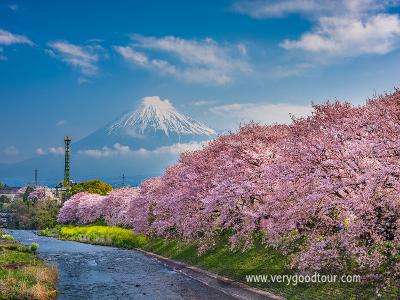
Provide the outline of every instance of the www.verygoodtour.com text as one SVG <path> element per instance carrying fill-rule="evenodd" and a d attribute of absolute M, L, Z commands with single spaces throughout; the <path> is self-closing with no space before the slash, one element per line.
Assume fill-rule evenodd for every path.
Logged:
<path fill-rule="evenodd" d="M 300 275 L 296 274 L 292 275 L 270 275 L 264 274 L 250 275 L 246 275 L 246 283 L 286 283 L 286 285 L 296 285 L 299 283 L 331 283 L 335 282 L 346 283 L 361 283 L 361 275 L 334 275 L 336 274 L 328 275 L 315 273 L 312 275 Z"/>

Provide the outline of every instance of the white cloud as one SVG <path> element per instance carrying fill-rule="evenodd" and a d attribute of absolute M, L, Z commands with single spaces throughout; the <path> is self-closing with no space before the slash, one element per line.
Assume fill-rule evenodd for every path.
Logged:
<path fill-rule="evenodd" d="M 90 77 L 96 75 L 98 72 L 98 68 L 97 64 L 100 58 L 101 54 L 104 50 L 101 46 L 96 44 L 90 45 L 81 46 L 71 43 L 67 41 L 54 41 L 47 44 L 52 49 L 46 49 L 48 54 L 59 59 L 77 69 L 83 76 Z"/>
<path fill-rule="evenodd" d="M 126 47 L 120 46 L 116 46 L 115 49 L 122 57 L 135 63 L 141 65 L 147 65 L 148 63 L 148 59 L 146 55 L 140 52 L 133 50 L 131 47 L 127 46 Z"/>
<path fill-rule="evenodd" d="M 19 150 L 19 149 L 14 146 L 8 146 L 10 147 L 6 147 L 3 151 L 4 154 L 8 156 L 13 156 L 18 155 L 20 151 Z"/>
<path fill-rule="evenodd" d="M 299 14 L 311 18 L 316 18 L 323 16 L 344 16 L 349 14 L 358 16 L 372 13 L 382 11 L 389 7 L 395 6 L 400 2 L 397 0 L 259 0 L 257 1 L 238 1 L 233 5 L 233 9 L 238 12 L 256 18 L 280 18 L 292 14 Z"/>
<path fill-rule="evenodd" d="M 41 147 L 36 149 L 36 154 L 40 156 L 50 154 L 58 156 L 59 155 L 64 155 L 64 148 L 60 146 L 61 147 L 50 147 L 46 150 L 42 148 Z"/>
<path fill-rule="evenodd" d="M 192 102 L 192 105 L 197 106 L 205 106 L 210 105 L 214 103 L 215 103 L 215 101 L 207 100 L 196 100 Z"/>
<path fill-rule="evenodd" d="M 36 150 L 36 154 L 40 156 L 48 154 L 47 153 L 47 152 L 41 148 L 37 148 Z"/>
<path fill-rule="evenodd" d="M 106 157 L 115 156 L 119 154 L 119 153 L 116 149 L 112 149 L 107 147 L 103 147 L 102 149 L 95 149 L 79 150 L 78 153 L 81 154 L 91 157 L 96 158 Z"/>
<path fill-rule="evenodd" d="M 8 46 L 14 44 L 26 44 L 32 46 L 33 44 L 33 42 L 25 36 L 23 35 L 14 34 L 8 31 L 1 29 L 0 30 L 0 45 L 3 45 Z"/>
<path fill-rule="evenodd" d="M 235 45 L 222 45 L 209 38 L 202 40 L 188 40 L 172 36 L 168 36 L 160 38 L 135 35 L 133 38 L 134 44 L 125 47 L 119 46 L 114 48 L 124 59 L 140 67 L 155 71 L 162 75 L 171 75 L 179 79 L 194 83 L 210 83 L 218 85 L 222 85 L 231 82 L 236 74 L 241 73 L 247 73 L 251 71 L 249 64 L 243 59 L 247 52 L 246 46 L 242 43 Z M 152 59 L 150 54 L 159 56 L 163 54 L 163 60 L 158 57 Z"/>
<path fill-rule="evenodd" d="M 133 153 L 129 146 L 125 146 L 120 144 L 121 143 L 115 143 L 112 148 L 105 146 L 103 148 L 99 149 L 95 149 L 79 150 L 78 153 L 87 156 L 95 158 L 111 157 L 123 155 L 127 155 Z"/>
<path fill-rule="evenodd" d="M 228 68 L 232 65 L 232 60 L 229 56 L 225 47 L 225 49 L 212 39 L 208 38 L 203 40 L 187 40 L 171 36 L 167 36 L 163 38 L 135 36 L 135 40 L 141 48 L 170 53 L 175 55 L 184 62 L 193 65 L 218 66 L 222 68 Z"/>
<path fill-rule="evenodd" d="M 312 107 L 308 105 L 301 105 L 281 103 L 279 104 L 267 104 L 245 103 L 234 103 L 225 105 L 217 106 L 210 108 L 209 112 L 218 118 L 216 120 L 220 124 L 217 126 L 229 129 L 236 128 L 241 123 L 246 123 L 253 121 L 263 124 L 286 123 L 291 123 L 291 115 L 298 117 L 305 116 L 311 113 Z"/>
<path fill-rule="evenodd" d="M 327 1 L 299 0 L 285 0 L 281 1 L 242 1 L 238 2 L 233 5 L 233 9 L 238 12 L 248 15 L 255 18 L 271 18 L 282 17 L 288 14 L 297 13 L 314 13 L 318 11 L 324 10 L 324 5 L 320 4 L 323 3 L 327 4 L 329 2 Z"/>
<path fill-rule="evenodd" d="M 170 146 L 164 146 L 151 150 L 146 149 L 142 148 L 137 150 L 132 150 L 129 146 L 125 146 L 118 143 L 114 144 L 111 148 L 106 146 L 100 149 L 95 149 L 79 150 L 78 152 L 79 154 L 94 158 L 103 158 L 120 156 L 140 158 L 148 158 L 156 156 L 167 155 L 177 155 L 183 152 L 187 151 L 191 151 L 201 149 L 207 142 L 193 142 L 184 144 L 180 143 L 174 144 Z"/>
<path fill-rule="evenodd" d="M 26 36 L 22 35 L 15 34 L 0 28 L 0 45 L 4 46 L 8 46 L 16 44 L 25 44 L 30 46 L 34 45 L 32 41 L 28 38 Z M 0 61 L 4 61 L 8 59 L 7 58 L 4 54 L 3 56 L 4 51 L 3 47 L 0 47 Z"/>
<path fill-rule="evenodd" d="M 49 153 L 55 155 L 64 155 L 64 148 L 62 147 L 50 147 L 48 150 Z"/>
<path fill-rule="evenodd" d="M 163 146 L 154 150 L 145 150 L 145 151 L 148 155 L 152 155 L 154 154 L 158 155 L 165 154 L 175 154 L 177 155 L 184 152 L 189 151 L 193 151 L 201 149 L 208 143 L 206 142 L 193 142 L 189 143 L 177 143 L 170 146 Z"/>
<path fill-rule="evenodd" d="M 316 52 L 344 56 L 355 56 L 363 54 L 385 54 L 393 50 L 397 47 L 400 40 L 400 18 L 396 15 L 380 14 L 378 15 L 369 17 L 364 20 L 351 17 L 323 17 L 319 19 L 319 25 L 311 32 L 305 33 L 297 40 L 284 40 L 280 45 L 286 49 L 299 49 L 311 52 Z"/>
<path fill-rule="evenodd" d="M 62 120 L 64 119 L 57 121 L 56 124 L 57 127 L 61 127 L 67 124 L 67 120 Z"/>
<path fill-rule="evenodd" d="M 289 50 L 299 49 L 307 52 L 332 56 L 355 56 L 367 54 L 375 54 L 380 55 L 388 53 L 399 46 L 400 38 L 400 19 L 398 15 L 389 12 L 389 8 L 400 5 L 398 0 L 339 0 L 335 1 L 327 0 L 288 0 L 276 1 L 267 0 L 263 1 L 242 1 L 235 4 L 234 9 L 239 12 L 255 18 L 266 18 L 283 17 L 289 14 L 300 14 L 310 19 L 314 24 L 310 31 L 304 33 L 297 39 L 286 39 L 279 44 L 282 48 Z"/>

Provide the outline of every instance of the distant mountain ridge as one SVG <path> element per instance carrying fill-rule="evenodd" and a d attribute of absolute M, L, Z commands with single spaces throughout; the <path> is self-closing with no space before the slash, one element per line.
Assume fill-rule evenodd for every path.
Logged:
<path fill-rule="evenodd" d="M 113 184 L 118 184 L 123 173 L 129 178 L 131 184 L 137 184 L 143 179 L 161 174 L 166 167 L 176 162 L 177 154 L 170 152 L 152 156 L 127 158 L 119 155 L 98 158 L 88 156 L 86 152 L 102 152 L 115 149 L 114 145 L 119 144 L 119 148 L 134 150 L 144 149 L 149 150 L 161 149 L 179 143 L 203 142 L 211 139 L 217 134 L 214 130 L 199 122 L 177 111 L 169 100 L 161 100 L 158 96 L 143 98 L 136 109 L 125 114 L 84 138 L 71 144 L 71 170 L 72 178 L 78 181 L 98 178 L 106 180 Z M 15 186 L 24 185 L 33 181 L 33 170 L 37 168 L 39 172 L 39 179 L 41 184 L 52 185 L 63 179 L 64 161 L 63 155 L 47 154 L 34 157 L 20 162 L 7 164 L 0 164 L 0 180 Z"/>
<path fill-rule="evenodd" d="M 151 97 L 144 97 L 137 109 L 126 113 L 107 125 L 74 144 L 73 148 L 77 150 L 83 150 L 108 146 L 109 147 L 117 143 L 128 146 L 132 149 L 138 149 L 142 148 L 149 149 L 170 145 L 177 143 L 187 143 L 197 141 L 209 140 L 216 135 L 215 131 L 204 124 L 184 115 L 176 110 L 169 100 L 162 100 L 156 95 Z"/>

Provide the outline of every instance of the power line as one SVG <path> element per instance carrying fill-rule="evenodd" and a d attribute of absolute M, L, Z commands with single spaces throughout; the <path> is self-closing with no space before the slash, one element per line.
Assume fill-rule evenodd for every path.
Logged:
<path fill-rule="evenodd" d="M 35 168 L 34 173 L 34 178 L 35 186 L 38 186 L 38 170 L 39 169 Z"/>

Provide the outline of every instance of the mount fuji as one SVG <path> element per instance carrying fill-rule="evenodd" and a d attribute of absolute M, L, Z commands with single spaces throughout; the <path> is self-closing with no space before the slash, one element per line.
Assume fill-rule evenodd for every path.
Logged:
<path fill-rule="evenodd" d="M 179 152 L 197 149 L 205 142 L 216 136 L 216 132 L 207 126 L 177 111 L 169 100 L 154 96 L 143 98 L 137 108 L 124 114 L 112 122 L 71 145 L 71 172 L 73 181 L 82 181 L 97 178 L 118 186 L 122 173 L 126 174 L 127 183 L 135 185 L 146 178 L 160 175 L 166 167 L 176 162 Z M 52 186 L 63 178 L 64 158 L 62 151 L 54 152 L 46 151 L 46 153 L 18 163 L 0 165 L 0 180 L 12 185 L 22 186 L 32 181 L 32 171 L 37 168 L 39 172 L 39 183 Z"/>
<path fill-rule="evenodd" d="M 152 150 L 159 147 L 182 143 L 197 142 L 211 139 L 217 134 L 214 130 L 195 120 L 178 112 L 168 99 L 162 100 L 156 95 L 151 97 L 144 97 L 136 110 L 130 111 L 105 126 L 72 145 L 74 150 L 84 150 L 105 147 L 111 147 L 116 144 L 128 146 L 132 149 L 143 149 Z"/>

